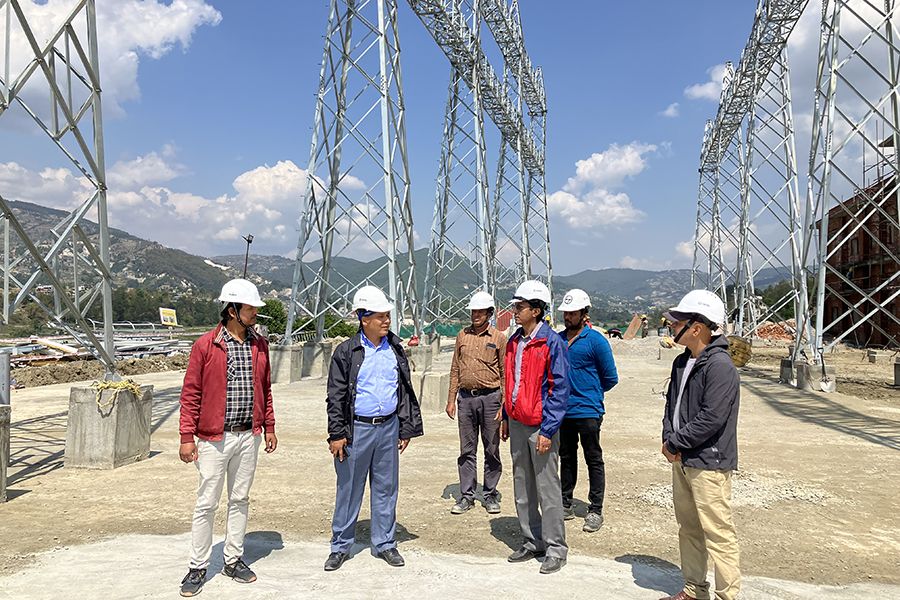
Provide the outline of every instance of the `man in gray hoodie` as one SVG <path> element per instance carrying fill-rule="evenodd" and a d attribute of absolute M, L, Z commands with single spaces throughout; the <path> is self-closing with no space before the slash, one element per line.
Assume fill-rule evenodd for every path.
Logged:
<path fill-rule="evenodd" d="M 674 341 L 687 349 L 673 363 L 663 422 L 662 453 L 673 466 L 673 500 L 678 527 L 684 589 L 677 594 L 661 600 L 706 600 L 710 598 L 709 584 L 706 579 L 708 558 L 712 558 L 715 574 L 715 597 L 719 600 L 734 600 L 740 589 L 739 553 L 731 508 L 731 489 L 732 473 L 737 467 L 737 445 L 736 430 L 741 382 L 729 353 L 729 344 L 726 336 L 716 333 L 725 319 L 725 307 L 718 295 L 706 290 L 695 290 L 688 293 L 678 305 L 662 316 L 673 323 Z"/>

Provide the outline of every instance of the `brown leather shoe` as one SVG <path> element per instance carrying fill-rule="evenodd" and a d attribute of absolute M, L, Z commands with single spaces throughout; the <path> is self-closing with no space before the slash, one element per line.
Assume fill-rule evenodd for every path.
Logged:
<path fill-rule="evenodd" d="M 688 595 L 683 591 L 682 591 L 677 594 L 672 596 L 668 596 L 660 599 L 661 600 L 698 600 Z"/>

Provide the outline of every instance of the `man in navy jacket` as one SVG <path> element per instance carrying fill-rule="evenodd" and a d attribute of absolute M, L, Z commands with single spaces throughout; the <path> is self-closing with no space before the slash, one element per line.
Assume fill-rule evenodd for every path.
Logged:
<path fill-rule="evenodd" d="M 590 301 L 588 294 L 579 289 L 573 289 L 565 295 L 559 309 L 564 313 L 565 331 L 559 334 L 569 347 L 569 372 L 570 394 L 566 414 L 560 429 L 560 459 L 562 500 L 566 520 L 574 518 L 573 494 L 577 481 L 578 466 L 577 451 L 580 438 L 589 477 L 589 507 L 583 526 L 585 532 L 596 532 L 603 524 L 602 512 L 605 489 L 605 468 L 600 440 L 600 430 L 605 412 L 603 395 L 619 382 L 610 344 L 602 334 L 586 326 Z"/>

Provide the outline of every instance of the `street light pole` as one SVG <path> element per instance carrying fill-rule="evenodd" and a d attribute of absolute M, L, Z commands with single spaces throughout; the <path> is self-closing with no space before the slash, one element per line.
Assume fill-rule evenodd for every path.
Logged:
<path fill-rule="evenodd" d="M 247 247 L 245 257 L 245 262 L 243 274 L 243 278 L 246 279 L 247 272 L 247 268 L 249 256 L 249 251 L 250 245 L 253 240 L 253 234 L 248 234 L 247 236 L 243 236 L 243 239 L 247 241 Z"/>

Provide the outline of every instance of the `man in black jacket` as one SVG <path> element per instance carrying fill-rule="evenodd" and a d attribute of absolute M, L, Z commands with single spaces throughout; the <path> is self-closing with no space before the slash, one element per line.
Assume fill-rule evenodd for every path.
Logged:
<path fill-rule="evenodd" d="M 684 589 L 676 595 L 661 600 L 706 600 L 710 597 L 707 576 L 708 557 L 713 559 L 715 573 L 715 597 L 719 600 L 734 600 L 740 588 L 739 554 L 731 507 L 731 474 L 737 467 L 737 443 L 736 434 L 740 389 L 739 376 L 729 354 L 729 344 L 726 336 L 714 334 L 725 319 L 725 307 L 718 295 L 706 290 L 694 290 L 686 295 L 677 306 L 662 316 L 673 323 L 674 341 L 687 348 L 673 363 L 663 422 L 662 453 L 673 466 L 673 501 L 678 525 Z"/>
<path fill-rule="evenodd" d="M 370 479 L 371 513 L 371 540 L 379 557 L 392 566 L 401 567 L 405 564 L 394 539 L 399 481 L 399 454 L 403 452 L 412 438 L 423 435 L 421 412 L 410 379 L 410 368 L 399 338 L 389 331 L 393 306 L 379 289 L 372 286 L 363 286 L 354 295 L 353 307 L 360 321 L 360 332 L 335 348 L 330 366 L 327 387 L 328 440 L 337 476 L 337 488 L 332 530 L 331 552 L 325 564 L 325 571 L 336 571 L 347 558 L 354 541 L 356 525 L 365 489 L 366 479 Z"/>

